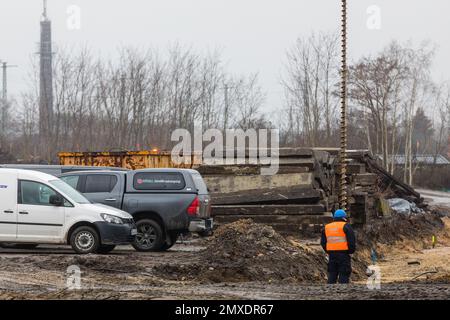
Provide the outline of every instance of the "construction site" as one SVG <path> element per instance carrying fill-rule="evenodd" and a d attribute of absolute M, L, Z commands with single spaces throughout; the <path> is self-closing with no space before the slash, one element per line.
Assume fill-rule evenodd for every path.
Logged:
<path fill-rule="evenodd" d="M 243 98 L 236 84 L 246 84 L 242 91 L 254 93 L 253 82 L 217 83 L 225 95 L 212 115 L 192 115 L 188 105 L 207 105 L 220 95 L 181 98 L 198 89 L 203 95 L 211 78 L 187 88 L 191 77 L 205 78 L 208 73 L 192 76 L 191 61 L 182 66 L 188 75 L 182 79 L 169 70 L 138 83 L 145 61 L 131 61 L 137 56 L 127 56 L 131 73 L 105 69 L 99 64 L 92 74 L 75 76 L 76 88 L 72 91 L 65 87 L 71 74 L 95 64 L 93 60 L 86 64 L 61 66 L 64 59 L 53 62 L 51 23 L 45 2 L 40 24 L 41 37 L 39 49 L 39 93 L 25 104 L 19 136 L 12 134 L 15 130 L 2 128 L 0 140 L 0 170 L 29 170 L 43 172 L 62 179 L 60 175 L 87 170 L 109 172 L 121 171 L 125 177 L 123 194 L 133 184 L 133 195 L 140 193 L 135 183 L 145 184 L 144 178 L 127 182 L 127 173 L 147 169 L 191 169 L 198 172 L 206 185 L 213 230 L 207 233 L 183 232 L 174 236 L 160 252 L 134 250 L 131 245 L 118 245 L 107 252 L 76 254 L 69 245 L 38 243 L 33 247 L 15 245 L 13 241 L 0 241 L 0 300 L 172 300 L 246 300 L 250 299 L 315 300 L 449 300 L 450 291 L 450 196 L 447 178 L 450 174 L 449 125 L 445 111 L 434 117 L 420 113 L 422 101 L 401 107 L 409 112 L 402 119 L 397 113 L 400 96 L 396 96 L 380 111 L 382 101 L 398 88 L 380 97 L 370 97 L 367 108 L 360 112 L 354 105 L 364 105 L 363 95 L 371 91 L 355 79 L 365 64 L 351 66 L 348 61 L 347 0 L 341 0 L 336 53 L 338 69 L 334 85 L 326 88 L 328 96 L 314 105 L 328 104 L 328 98 L 335 99 L 335 118 L 319 129 L 291 136 L 293 125 L 284 134 L 285 140 L 280 147 L 263 149 L 267 154 L 277 154 L 276 174 L 265 175 L 261 154 L 245 145 L 219 151 L 227 161 L 216 164 L 200 152 L 182 154 L 190 160 L 182 164 L 176 163 L 167 137 L 177 128 L 193 127 L 195 122 L 219 116 L 220 130 L 225 131 L 232 126 L 250 130 L 256 122 L 263 129 L 274 126 L 264 117 L 240 120 L 233 124 L 228 114 L 233 102 L 238 114 L 250 97 Z M 338 209 L 346 210 L 347 222 L 354 230 L 357 250 L 351 256 L 352 269 L 350 285 L 327 284 L 329 256 L 321 244 L 325 226 L 333 222 Z M 3 64 L 3 111 L 11 106 L 7 96 L 6 71 L 11 65 Z M 314 96 L 301 91 L 310 84 L 301 83 L 287 91 L 309 95 L 298 100 L 306 101 Z M 313 113 L 318 123 L 329 116 L 326 108 Z M 296 120 L 306 127 L 315 120 L 307 120 L 303 109 Z M 404 68 L 401 81 L 419 72 L 413 68 Z M 433 127 L 426 138 L 414 131 L 414 123 L 419 129 Z M 76 182 L 71 189 L 78 194 L 87 191 Z M 162 196 L 153 190 L 148 196 L 162 202 Z M 132 222 L 143 218 L 130 212 Z M 171 236 L 160 223 L 165 239 Z M 0 189 L 8 189 L 7 183 L 1 180 Z M 116 201 L 115 196 L 105 196 L 107 201 Z M 12 225 L 11 221 L 0 221 L 0 225 Z M 175 66 L 185 61 L 173 58 Z M 142 85 L 155 84 L 141 92 Z M 349 112 L 349 99 L 353 104 L 353 113 Z M 414 77 L 414 94 L 419 90 Z M 174 83 L 183 87 L 167 89 Z M 407 96 L 409 102 L 420 98 Z M 61 68 L 61 73 L 55 72 L 55 65 Z M 163 77 L 167 83 L 156 83 Z M 25 245 L 36 244 L 28 240 Z"/>
<path fill-rule="evenodd" d="M 204 177 L 212 196 L 212 215 L 216 224 L 213 236 L 204 238 L 196 236 L 182 237 L 169 251 L 161 253 L 134 253 L 131 247 L 119 247 L 109 255 L 76 256 L 66 247 L 54 247 L 42 245 L 33 250 L 20 250 L 8 247 L 1 249 L 0 295 L 2 299 L 437 299 L 447 299 L 450 294 L 450 270 L 447 262 L 450 251 L 450 200 L 446 194 L 432 193 L 420 194 L 410 187 L 396 180 L 376 164 L 368 153 L 363 151 L 349 151 L 347 177 L 350 220 L 356 231 L 358 249 L 353 258 L 352 284 L 344 287 L 326 285 L 327 256 L 321 247 L 319 239 L 323 225 L 331 221 L 337 196 L 336 150 L 293 149 L 280 151 L 280 171 L 274 176 L 260 176 L 258 165 L 200 166 L 196 168 Z M 138 166 L 139 160 L 133 154 L 61 154 L 61 162 L 66 165 L 82 165 L 81 161 L 105 165 L 104 159 L 109 159 L 109 165 L 115 164 L 119 156 L 126 163 Z M 78 265 L 81 271 L 81 287 L 76 290 L 67 289 L 68 267 Z M 368 267 L 375 265 L 380 268 L 381 287 L 370 289 L 367 284 L 372 275 Z M 144 156 L 163 163 L 164 154 Z M 407 206 L 395 206 L 400 198 Z"/>

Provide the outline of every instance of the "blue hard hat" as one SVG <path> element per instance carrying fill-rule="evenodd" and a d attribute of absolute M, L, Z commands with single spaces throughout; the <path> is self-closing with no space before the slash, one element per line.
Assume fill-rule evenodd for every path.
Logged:
<path fill-rule="evenodd" d="M 340 209 L 339 209 L 337 210 L 336 210 L 333 216 L 335 218 L 346 218 L 347 216 L 346 212 L 344 210 Z"/>

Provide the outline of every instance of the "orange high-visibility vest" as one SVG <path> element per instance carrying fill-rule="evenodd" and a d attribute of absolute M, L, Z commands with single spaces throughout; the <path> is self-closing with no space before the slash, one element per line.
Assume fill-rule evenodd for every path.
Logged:
<path fill-rule="evenodd" d="M 327 240 L 326 247 L 326 251 L 346 251 L 349 249 L 347 239 L 344 230 L 345 222 L 337 221 L 339 222 L 333 222 L 325 226 L 325 235 Z"/>

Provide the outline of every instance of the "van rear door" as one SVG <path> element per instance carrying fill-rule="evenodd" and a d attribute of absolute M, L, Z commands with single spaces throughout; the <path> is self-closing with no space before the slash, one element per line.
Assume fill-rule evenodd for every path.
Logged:
<path fill-rule="evenodd" d="M 12 241 L 16 240 L 17 234 L 17 182 L 18 180 L 17 173 L 3 172 L 0 169 L 0 241 Z"/>

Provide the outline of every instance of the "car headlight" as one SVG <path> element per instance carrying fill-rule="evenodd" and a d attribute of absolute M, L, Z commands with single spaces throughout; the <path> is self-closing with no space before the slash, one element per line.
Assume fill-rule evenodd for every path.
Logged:
<path fill-rule="evenodd" d="M 101 216 L 103 219 L 105 221 L 109 223 L 116 224 L 122 224 L 124 223 L 122 219 L 116 216 L 104 213 L 102 213 Z"/>

